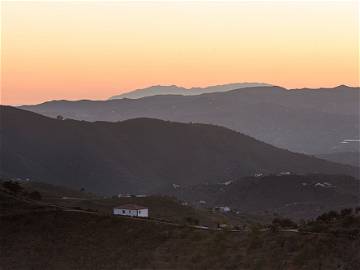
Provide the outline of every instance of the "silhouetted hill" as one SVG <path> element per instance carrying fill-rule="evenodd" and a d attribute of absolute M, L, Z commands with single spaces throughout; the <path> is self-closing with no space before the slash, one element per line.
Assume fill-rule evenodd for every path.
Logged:
<path fill-rule="evenodd" d="M 169 188 L 172 184 L 185 185 L 193 185 L 207 182 L 216 184 L 224 179 L 231 179 L 253 174 L 259 171 L 266 173 L 276 173 L 284 170 L 299 173 L 317 172 L 322 173 L 358 174 L 357 169 L 349 166 L 329 162 L 312 157 L 283 150 L 222 127 L 202 124 L 183 124 L 151 119 L 135 119 L 117 123 L 101 122 L 92 123 L 83 121 L 51 119 L 34 113 L 1 105 L 1 174 L 75 187 L 79 189 L 83 186 L 86 190 L 112 194 L 125 193 L 160 192 Z"/>
<path fill-rule="evenodd" d="M 115 99 L 128 98 L 135 99 L 149 96 L 160 95 L 197 95 L 205 93 L 219 92 L 223 92 L 236 89 L 249 87 L 272 86 L 268 84 L 262 83 L 232 83 L 230 84 L 219 85 L 204 87 L 195 87 L 189 88 L 179 87 L 175 85 L 163 86 L 161 85 L 153 86 L 141 89 L 138 89 L 125 93 L 111 97 L 110 99 Z"/>
<path fill-rule="evenodd" d="M 258 87 L 246 88 L 220 93 L 212 93 L 193 96 L 178 96 L 174 95 L 154 96 L 134 100 L 128 99 L 101 101 L 54 101 L 32 106 L 22 106 L 21 108 L 52 117 L 62 115 L 67 118 L 91 121 L 117 121 L 142 117 L 147 117 L 182 122 L 194 122 L 214 124 L 230 128 L 275 146 L 293 151 L 313 154 L 350 151 L 358 151 L 359 142 L 342 143 L 345 139 L 359 140 L 359 88 L 353 88 L 345 86 L 340 86 L 334 88 L 289 90 L 278 87 Z"/>

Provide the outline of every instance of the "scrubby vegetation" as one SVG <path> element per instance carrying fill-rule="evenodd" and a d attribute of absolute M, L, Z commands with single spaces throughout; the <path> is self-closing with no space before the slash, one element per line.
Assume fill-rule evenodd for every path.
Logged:
<path fill-rule="evenodd" d="M 18 186 L 22 191 L 16 194 L 10 192 L 9 194 L 23 199 L 41 202 L 66 208 L 96 212 L 106 215 L 111 215 L 113 207 L 125 204 L 136 204 L 145 206 L 149 208 L 151 218 L 186 225 L 203 225 L 215 228 L 218 223 L 226 223 L 234 226 L 248 224 L 258 217 L 251 217 L 243 216 L 239 217 L 235 215 L 225 215 L 221 213 L 214 212 L 208 209 L 197 209 L 183 204 L 175 198 L 167 196 L 160 196 L 134 197 L 136 196 L 118 198 L 117 196 L 109 197 L 98 196 L 94 194 L 79 190 L 74 190 L 59 186 L 55 186 L 42 183 L 29 181 L 19 182 L 8 180 L 2 183 L 9 182 Z M 8 192 L 7 188 L 2 190 Z"/>
<path fill-rule="evenodd" d="M 8 181 L 4 181 L 2 184 L 3 188 L 10 192 L 11 193 L 15 194 L 15 195 L 19 193 L 19 192 L 23 190 L 23 189 L 19 183 L 14 181 L 10 181 L 12 180 Z"/>
<path fill-rule="evenodd" d="M 202 225 L 206 211 L 199 215 L 194 208 L 187 207 L 181 208 L 177 202 L 166 197 L 128 198 L 111 198 L 102 200 L 80 191 L 61 194 L 84 195 L 77 200 L 65 200 L 65 205 L 57 206 L 53 202 L 63 202 L 57 197 L 61 189 L 33 184 L 4 181 L 0 188 L 0 270 L 15 269 L 192 269 L 234 269 L 251 270 L 260 269 L 309 270 L 316 269 L 331 270 L 340 269 L 355 270 L 360 269 L 360 208 L 346 208 L 339 211 L 329 211 L 312 220 L 296 222 L 290 219 L 278 216 L 267 225 L 254 223 L 243 226 L 233 226 L 222 220 L 217 229 L 196 229 L 193 225 Z M 108 209 L 109 204 L 133 202 L 139 198 L 143 204 L 150 204 L 158 215 L 163 211 L 165 215 L 144 219 L 111 216 L 103 209 Z M 180 212 L 168 223 L 163 217 L 176 210 Z M 97 207 L 85 208 L 92 203 Z M 43 200 L 39 201 L 38 195 L 43 196 Z M 208 220 L 215 218 L 209 215 Z M 33 187 L 41 191 L 34 191 Z"/>
<path fill-rule="evenodd" d="M 19 182 L 11 180 L 6 180 L 8 181 L 3 181 L 2 184 L 3 191 L 4 191 L 15 196 L 19 196 L 27 198 L 31 200 L 35 200 L 39 201 L 42 200 L 42 196 L 40 192 L 36 190 L 33 190 L 29 191 L 22 186 Z"/>
<path fill-rule="evenodd" d="M 359 239 L 351 239 L 330 234 L 314 233 L 299 233 L 262 231 L 260 227 L 255 227 L 249 232 L 208 231 L 168 225 L 137 219 L 113 217 L 94 214 L 58 211 L 46 211 L 3 217 L 1 221 L 0 264 L 3 269 L 149 269 L 327 269 L 359 269 L 360 265 L 359 251 L 360 245 Z"/>
<path fill-rule="evenodd" d="M 330 211 L 319 216 L 317 219 L 309 221 L 299 228 L 303 232 L 326 233 L 331 234 L 335 236 L 339 236 L 346 237 L 350 239 L 360 239 L 360 221 L 359 208 L 354 209 L 350 208 L 344 208 L 340 212 L 334 211 Z"/>

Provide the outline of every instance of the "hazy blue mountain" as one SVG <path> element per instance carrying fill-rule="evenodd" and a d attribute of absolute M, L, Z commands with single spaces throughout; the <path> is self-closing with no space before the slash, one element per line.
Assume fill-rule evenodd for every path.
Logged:
<path fill-rule="evenodd" d="M 256 87 L 239 89 L 226 92 L 211 93 L 192 96 L 184 96 L 170 95 L 154 96 L 137 99 L 121 99 L 102 101 L 52 101 L 37 105 L 29 106 L 22 106 L 21 108 L 52 117 L 62 115 L 67 118 L 90 121 L 118 121 L 141 117 L 145 117 L 182 122 L 194 122 L 220 125 L 243 133 L 270 144 L 293 151 L 313 154 L 337 152 L 358 151 L 360 142 L 353 141 L 342 143 L 346 139 L 359 139 L 359 89 L 345 86 L 339 86 L 334 88 L 288 90 L 280 87 Z"/>
<path fill-rule="evenodd" d="M 0 171 L 2 175 L 22 178 L 69 186 L 79 189 L 83 187 L 87 190 L 110 194 L 130 192 L 160 192 L 174 185 L 188 186 L 204 183 L 217 183 L 225 179 L 232 179 L 260 172 L 267 174 L 288 171 L 299 173 L 318 173 L 358 175 L 358 168 L 333 163 L 312 157 L 283 150 L 234 131 L 221 127 L 203 124 L 185 124 L 152 119 L 134 119 L 116 123 L 106 122 L 91 122 L 71 120 L 57 120 L 26 111 L 6 106 L 0 106 L 1 122 L 1 166 Z"/>
<path fill-rule="evenodd" d="M 140 89 L 136 89 L 132 91 L 125 93 L 120 94 L 109 98 L 111 99 L 117 99 L 126 98 L 135 99 L 149 96 L 160 95 L 197 95 L 205 93 L 219 92 L 223 92 L 236 89 L 251 87 L 267 86 L 271 86 L 270 84 L 260 83 L 233 83 L 229 84 L 219 85 L 204 87 L 198 87 L 186 88 L 173 85 L 166 86 L 162 85 L 151 86 L 146 88 Z"/>

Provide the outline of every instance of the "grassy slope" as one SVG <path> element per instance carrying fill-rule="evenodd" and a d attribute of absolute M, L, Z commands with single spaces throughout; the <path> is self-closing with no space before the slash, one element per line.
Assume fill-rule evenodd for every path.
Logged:
<path fill-rule="evenodd" d="M 102 212 L 96 213 L 70 212 L 51 207 L 45 202 L 34 202 L 20 195 L 14 196 L 0 189 L 0 204 L 1 208 L 0 225 L 0 269 L 127 269 L 294 269 L 343 269 L 354 270 L 360 268 L 360 240 L 327 233 L 303 234 L 291 232 L 276 232 L 253 230 L 249 232 L 212 231 L 200 230 L 184 226 L 176 226 L 144 219 L 110 216 Z M 49 189 L 55 194 L 60 195 L 56 188 Z M 153 200 L 154 206 L 157 198 L 146 198 Z M 162 205 L 166 205 L 165 201 L 158 201 Z M 42 193 L 48 188 L 43 186 Z M 44 200 L 49 198 L 45 193 Z M 73 191 L 73 196 L 78 193 Z"/>
<path fill-rule="evenodd" d="M 211 232 L 148 222 L 134 219 L 94 215 L 90 214 L 58 211 L 51 212 L 37 212 L 2 218 L 0 225 L 1 239 L 0 265 L 2 270 L 13 269 L 166 269 L 329 269 L 357 269 L 360 265 L 358 250 L 360 246 L 359 240 L 351 240 L 344 238 L 325 235 L 302 235 L 294 233 L 281 233 L 259 232 L 248 233 L 220 232 Z"/>
<path fill-rule="evenodd" d="M 200 209 L 182 205 L 181 202 L 172 197 L 164 196 L 134 197 L 127 198 L 107 197 L 98 196 L 94 194 L 85 192 L 78 191 L 59 186 L 55 186 L 43 183 L 35 182 L 21 182 L 21 186 L 28 192 L 36 190 L 42 194 L 42 203 L 54 205 L 69 208 L 80 208 L 86 210 L 96 211 L 100 214 L 107 215 L 111 215 L 114 207 L 125 204 L 136 204 L 145 206 L 149 208 L 150 216 L 152 218 L 160 219 L 182 224 L 187 223 L 186 219 L 189 218 L 198 220 L 200 225 L 205 225 L 211 227 L 216 227 L 218 223 L 225 223 L 235 225 L 241 225 L 250 224 L 256 222 L 267 222 L 271 219 L 265 216 L 261 217 L 246 215 L 239 216 L 232 214 L 224 214 L 206 209 Z"/>

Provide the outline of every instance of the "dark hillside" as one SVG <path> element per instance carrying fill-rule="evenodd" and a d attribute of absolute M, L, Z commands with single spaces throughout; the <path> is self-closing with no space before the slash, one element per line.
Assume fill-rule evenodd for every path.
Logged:
<path fill-rule="evenodd" d="M 26 197 L 25 192 L 12 193 L 13 188 L 8 189 L 9 185 L 4 185 L 5 181 L 0 188 L 0 268 L 4 270 L 13 269 L 52 269 L 171 269 L 279 269 L 288 270 L 322 269 L 333 270 L 338 269 L 357 270 L 360 266 L 359 242 L 360 209 L 343 209 L 338 212 L 332 211 L 322 214 L 317 219 L 297 224 L 287 219 L 276 218 L 268 225 L 253 224 L 249 229 L 238 229 L 234 231 L 227 229 L 208 230 L 174 223 L 165 223 L 158 220 L 110 216 L 100 212 L 87 211 L 50 205 L 43 201 L 35 201 Z M 164 203 L 160 198 L 159 203 Z M 27 184 L 26 189 L 31 188 Z"/>
<path fill-rule="evenodd" d="M 317 174 L 313 175 L 271 175 L 259 177 L 248 177 L 242 178 L 227 185 L 221 184 L 214 184 L 210 185 L 202 184 L 196 186 L 173 189 L 168 193 L 190 202 L 196 204 L 201 200 L 207 203 L 202 205 L 208 207 L 225 206 L 229 206 L 234 211 L 242 213 L 266 214 L 277 214 L 298 219 L 302 218 L 304 219 L 313 218 L 324 212 L 335 209 L 339 209 L 359 206 L 360 194 L 359 195 L 360 184 L 359 180 L 349 176 L 339 175 L 323 175 Z"/>
<path fill-rule="evenodd" d="M 267 173 L 277 173 L 281 171 L 291 171 L 297 173 L 336 173 L 358 175 L 358 170 L 353 167 L 329 162 L 312 157 L 283 150 L 256 140 L 248 136 L 220 127 L 202 124 L 183 124 L 151 119 L 135 119 L 117 123 L 99 122 L 92 123 L 83 121 L 51 119 L 34 113 L 1 105 L 1 161 L 0 174 L 7 176 L 13 176 L 81 189 L 114 195 L 121 193 L 157 193 L 166 190 L 174 184 L 186 186 L 208 182 L 215 183 L 260 172 Z"/>
<path fill-rule="evenodd" d="M 62 269 L 212 269 L 289 269 L 297 270 L 314 269 L 323 269 L 332 270 L 339 269 L 357 270 L 360 266 L 359 250 L 360 246 L 359 240 L 325 233 L 303 234 L 292 232 L 262 232 L 254 228 L 252 232 L 207 231 L 148 222 L 141 220 L 111 217 L 72 212 L 54 211 L 50 212 L 37 212 L 0 218 L 0 266 L 2 270 L 27 269 L 49 269 L 53 270 Z"/>

